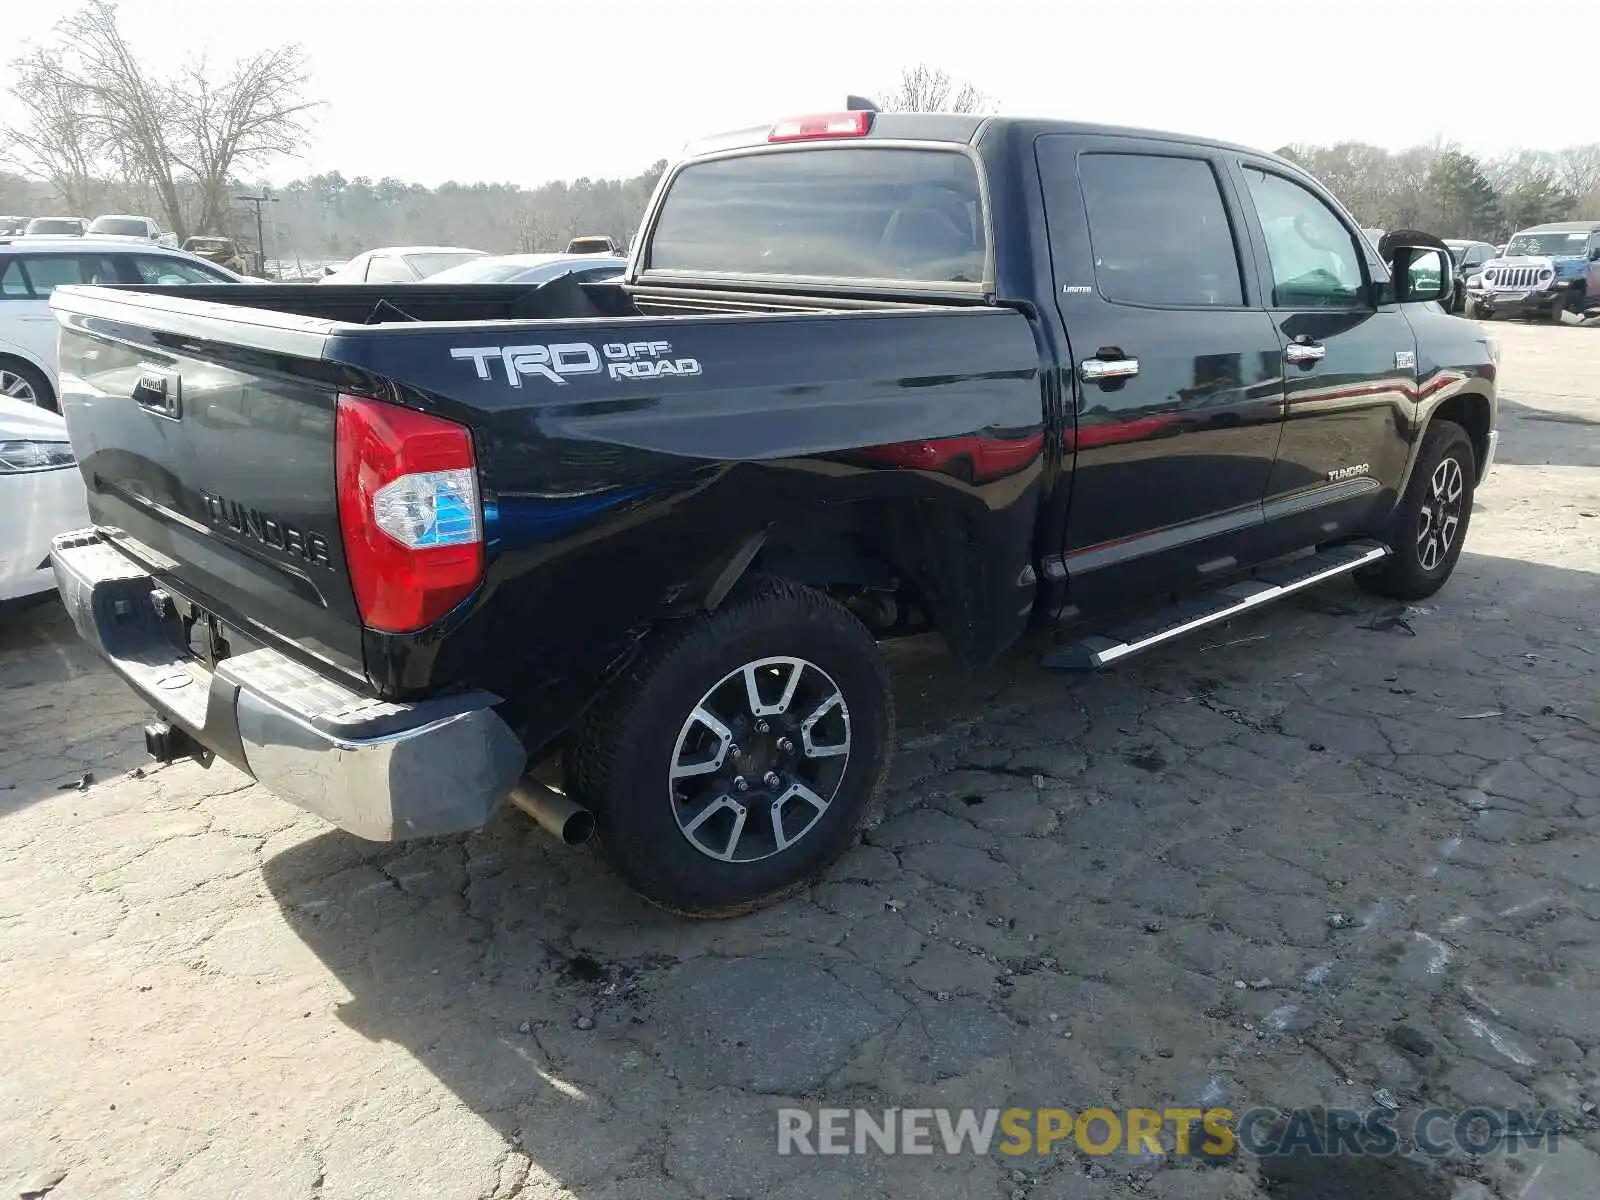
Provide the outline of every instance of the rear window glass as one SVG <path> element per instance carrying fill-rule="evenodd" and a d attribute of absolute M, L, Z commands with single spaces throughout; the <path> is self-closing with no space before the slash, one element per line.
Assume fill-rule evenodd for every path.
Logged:
<path fill-rule="evenodd" d="M 678 175 L 665 198 L 649 251 L 649 269 L 700 273 L 837 278 L 930 283 L 980 283 L 984 272 L 986 237 L 977 174 L 972 160 L 957 151 L 853 147 L 755 154 L 691 164 Z"/>

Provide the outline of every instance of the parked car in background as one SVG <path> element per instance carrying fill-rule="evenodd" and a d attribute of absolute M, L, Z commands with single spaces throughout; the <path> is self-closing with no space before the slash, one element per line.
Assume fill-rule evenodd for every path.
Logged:
<path fill-rule="evenodd" d="M 57 410 L 57 326 L 48 305 L 54 287 L 67 283 L 135 284 L 162 285 L 241 282 L 240 276 L 190 254 L 123 238 L 61 239 L 0 243 L 0 394 L 51 410 Z"/>
<path fill-rule="evenodd" d="M 603 235 L 589 235 L 570 239 L 566 253 L 575 255 L 594 254 L 620 255 L 622 250 L 612 237 Z"/>
<path fill-rule="evenodd" d="M 542 284 L 564 275 L 574 275 L 579 282 L 594 282 L 620 276 L 628 265 L 628 259 L 613 255 L 546 253 L 478 257 L 442 271 L 428 278 L 429 283 L 515 283 Z"/>
<path fill-rule="evenodd" d="M 1503 254 L 1486 263 L 1470 296 L 1475 311 L 1487 320 L 1499 316 L 1536 316 L 1559 324 L 1569 312 L 1580 316 L 1600 310 L 1600 219 L 1543 224 L 1517 233 L 1507 245 Z"/>
<path fill-rule="evenodd" d="M 86 236 L 125 237 L 144 241 L 155 242 L 161 237 L 161 230 L 155 221 L 146 217 L 130 215 L 103 215 L 94 219 L 88 227 Z"/>
<path fill-rule="evenodd" d="M 466 248 L 433 246 L 380 247 L 358 255 L 340 267 L 329 271 L 320 282 L 329 283 L 401 283 L 422 280 L 471 259 L 486 256 L 484 251 Z"/>
<path fill-rule="evenodd" d="M 1495 246 L 1485 242 L 1460 239 L 1444 239 L 1455 263 L 1457 284 L 1450 311 L 1464 314 L 1470 317 L 1475 315 L 1468 289 L 1475 285 L 1484 265 L 1498 254 Z"/>
<path fill-rule="evenodd" d="M 5 394 L 8 381 L 14 385 L 19 376 L 0 365 L 0 613 L 18 602 L 56 590 L 49 560 L 51 540 L 58 534 L 80 527 L 88 518 L 85 485 L 76 463 L 62 417 Z"/>
<path fill-rule="evenodd" d="M 81 217 L 38 217 L 30 220 L 23 231 L 25 236 L 84 236 L 87 232 L 89 221 Z"/>
<path fill-rule="evenodd" d="M 29 218 L 19 215 L 0 215 L 0 237 L 9 237 L 24 235 Z"/>
<path fill-rule="evenodd" d="M 234 240 L 226 237 L 201 235 L 187 238 L 182 245 L 183 251 L 197 256 L 242 276 L 247 272 L 247 262 Z"/>

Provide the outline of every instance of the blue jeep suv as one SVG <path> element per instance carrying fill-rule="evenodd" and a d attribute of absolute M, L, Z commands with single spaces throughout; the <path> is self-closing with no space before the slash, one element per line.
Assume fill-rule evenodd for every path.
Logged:
<path fill-rule="evenodd" d="M 1540 316 L 1559 323 L 1569 311 L 1581 316 L 1600 308 L 1600 219 L 1543 224 L 1517 233 L 1506 246 L 1504 254 L 1486 263 L 1468 294 L 1468 314 L 1490 319 L 1496 316 Z"/>

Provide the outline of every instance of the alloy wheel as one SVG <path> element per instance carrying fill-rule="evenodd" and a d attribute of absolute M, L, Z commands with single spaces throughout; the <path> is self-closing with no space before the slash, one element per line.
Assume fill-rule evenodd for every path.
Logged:
<path fill-rule="evenodd" d="M 839 791 L 851 753 L 851 720 L 841 688 L 825 670 L 808 660 L 791 657 L 770 657 L 751 661 L 727 674 L 703 695 L 681 727 L 672 753 L 668 784 L 669 798 L 680 832 L 699 852 L 723 862 L 752 863 L 790 849 L 816 827 Z"/>
<path fill-rule="evenodd" d="M 1435 468 L 1420 510 L 1417 544 L 1418 561 L 1424 571 L 1432 572 L 1438 568 L 1450 552 L 1460 527 L 1464 493 L 1464 475 L 1456 457 L 1446 457 Z"/>
<path fill-rule="evenodd" d="M 23 375 L 0 367 L 0 395 L 29 404 L 38 404 L 38 398 L 32 385 Z"/>

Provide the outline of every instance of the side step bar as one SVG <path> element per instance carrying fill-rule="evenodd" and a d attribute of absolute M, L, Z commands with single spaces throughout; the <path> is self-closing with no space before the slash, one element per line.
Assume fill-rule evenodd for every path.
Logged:
<path fill-rule="evenodd" d="M 1049 669 L 1091 672 L 1191 632 L 1227 620 L 1336 577 L 1375 564 L 1389 555 L 1388 547 L 1372 541 L 1357 541 L 1326 549 L 1284 564 L 1260 569 L 1253 576 L 1211 592 L 1166 607 L 1145 620 L 1112 629 L 1105 634 L 1086 637 L 1046 652 L 1040 664 Z"/>

